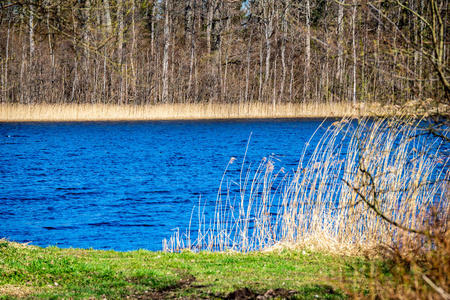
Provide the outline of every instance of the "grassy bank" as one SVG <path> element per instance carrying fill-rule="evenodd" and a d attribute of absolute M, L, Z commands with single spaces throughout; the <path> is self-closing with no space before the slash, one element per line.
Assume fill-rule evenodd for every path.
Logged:
<path fill-rule="evenodd" d="M 276 105 L 260 103 L 234 104 L 163 104 L 152 106 L 136 106 L 130 105 L 126 106 L 94 104 L 42 105 L 0 105 L 0 122 L 23 121 L 111 121 L 134 120 L 166 120 L 189 119 L 217 119 L 240 118 L 282 118 L 344 116 L 360 114 L 360 110 L 348 103 L 292 104 L 284 104 Z"/>
<path fill-rule="evenodd" d="M 254 252 L 247 254 L 237 253 L 185 252 L 176 254 L 170 253 L 143 251 L 121 252 L 72 249 L 62 249 L 55 247 L 43 248 L 7 242 L 0 239 L 0 299 L 31 298 L 60 299 L 160 299 L 181 297 L 191 299 L 203 298 L 216 299 L 233 298 L 234 293 L 252 292 L 254 296 L 266 294 L 267 298 L 314 299 L 341 299 L 347 297 L 339 288 L 342 277 L 354 277 L 353 267 L 360 268 L 364 265 L 359 258 L 346 258 L 306 251 Z"/>

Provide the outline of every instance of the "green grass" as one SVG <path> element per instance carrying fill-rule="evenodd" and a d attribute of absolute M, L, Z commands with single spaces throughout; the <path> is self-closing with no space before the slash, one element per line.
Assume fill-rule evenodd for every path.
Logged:
<path fill-rule="evenodd" d="M 42 248 L 1 241 L 0 246 L 0 299 L 28 298 L 33 299 L 128 299 L 156 299 L 184 297 L 191 299 L 205 298 L 212 299 L 226 298 L 231 292 L 246 287 L 256 294 L 262 295 L 271 289 L 275 290 L 281 288 L 287 291 L 297 291 L 293 299 L 345 299 L 345 294 L 337 288 L 343 275 L 350 279 L 355 273 L 348 263 L 355 265 L 360 260 L 356 258 L 344 258 L 320 253 L 300 251 L 286 251 L 268 253 L 256 252 L 246 253 L 213 253 L 209 252 L 195 253 L 189 252 L 175 253 L 153 252 L 143 250 L 128 252 L 103 251 L 78 249 L 62 249 L 55 247 Z"/>

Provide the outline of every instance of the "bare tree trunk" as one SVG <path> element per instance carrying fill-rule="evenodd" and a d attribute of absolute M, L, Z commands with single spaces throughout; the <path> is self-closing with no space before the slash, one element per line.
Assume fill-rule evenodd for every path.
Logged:
<path fill-rule="evenodd" d="M 423 72 L 423 55 L 424 51 L 423 44 L 424 44 L 423 39 L 423 34 L 420 34 L 420 44 L 419 63 L 419 95 L 421 99 L 423 96 L 423 88 L 422 84 Z M 423 10 L 424 6 L 424 0 L 421 0 L 421 7 L 420 9 L 422 17 L 424 14 Z M 420 32 L 423 33 L 424 31 L 424 24 L 421 20 L 420 22 Z"/>
<path fill-rule="evenodd" d="M 389 105 L 392 99 L 393 100 L 395 99 L 391 98 L 394 97 L 396 90 L 396 81 L 395 77 L 391 76 L 389 77 L 391 86 L 392 90 L 391 94 L 393 96 L 392 97 L 388 97 Z M 392 71 L 391 73 L 394 74 L 396 73 L 397 61 L 397 52 L 394 52 L 393 56 Z M 397 49 L 397 29 L 394 33 L 393 42 L 393 48 L 396 49 Z M 399 7 L 398 12 L 397 19 L 400 19 L 400 16 L 402 12 L 402 9 L 400 8 Z"/>
<path fill-rule="evenodd" d="M 189 50 L 189 71 L 188 86 L 186 98 L 189 102 L 193 98 L 191 94 L 192 92 L 192 88 L 194 73 L 195 49 L 195 23 L 196 9 L 195 0 L 186 0 L 185 17 L 185 36 L 186 44 Z"/>
<path fill-rule="evenodd" d="M 339 96 L 341 99 L 341 92 L 343 88 L 343 80 L 344 66 L 343 62 L 344 50 L 343 52 L 344 44 L 344 5 L 342 4 L 337 4 L 339 5 L 338 12 L 338 45 L 337 43 L 338 48 L 338 52 L 337 71 L 336 76 L 338 80 L 339 86 Z M 345 0 L 342 0 L 343 3 L 345 3 Z"/>
<path fill-rule="evenodd" d="M 124 59 L 124 21 L 124 5 L 123 0 L 117 0 L 117 12 L 118 34 L 118 52 L 119 78 L 119 105 L 123 105 L 125 98 L 125 84 L 124 80 L 125 76 Z"/>
<path fill-rule="evenodd" d="M 24 21 L 24 16 L 22 15 L 18 18 L 20 18 L 19 35 L 19 39 L 17 40 L 21 41 L 22 47 L 22 54 L 20 66 L 19 88 L 20 95 L 19 98 L 19 103 L 23 104 L 24 102 L 24 90 L 25 90 L 24 86 L 23 77 L 26 60 L 26 52 L 25 48 L 27 43 L 25 41 L 26 38 L 24 37 L 22 29 L 23 29 Z"/>
<path fill-rule="evenodd" d="M 325 100 L 328 104 L 330 102 L 329 83 L 329 75 L 330 71 L 329 66 L 330 49 L 328 47 L 326 50 L 326 62 L 324 68 L 325 84 L 323 89 L 325 93 Z"/>
<path fill-rule="evenodd" d="M 101 65 L 95 60 L 96 63 L 94 64 L 93 69 L 94 67 L 93 74 L 93 85 L 92 98 L 92 102 L 93 104 L 97 104 L 100 99 L 99 99 L 97 95 L 98 91 L 98 78 L 100 71 Z"/>
<path fill-rule="evenodd" d="M 131 10 L 132 22 L 132 36 L 131 51 L 130 60 L 132 75 L 132 83 L 134 104 L 136 104 L 138 100 L 137 97 L 137 65 L 135 64 L 136 52 L 136 30 L 135 21 L 137 9 L 136 8 L 136 4 L 135 0 L 132 0 L 131 4 L 132 6 Z"/>
<path fill-rule="evenodd" d="M 289 103 L 291 103 L 292 102 L 293 92 L 292 93 L 294 78 L 293 80 L 294 74 L 294 65 L 292 62 L 291 65 L 290 76 L 289 93 Z"/>
<path fill-rule="evenodd" d="M 160 78 L 161 78 L 160 68 L 157 67 L 155 67 L 160 65 L 160 56 L 158 52 L 157 52 L 155 56 L 155 62 L 153 68 L 155 74 L 153 82 L 154 88 L 153 87 L 154 91 L 153 95 L 154 97 L 154 101 L 153 101 L 155 105 L 158 103 L 159 98 L 162 94 L 161 86 L 161 82 Z"/>
<path fill-rule="evenodd" d="M 34 67 L 35 45 L 35 37 L 34 30 L 35 26 L 34 21 L 34 5 L 30 3 L 29 6 L 30 13 L 29 20 L 29 77 L 28 81 L 30 81 L 30 79 L 34 77 Z M 29 87 L 30 87 L 29 91 L 30 95 L 28 95 L 28 104 L 30 104 L 32 91 L 32 86 L 31 83 Z"/>
<path fill-rule="evenodd" d="M 230 32 L 225 39 L 224 37 L 225 48 L 226 46 L 225 53 L 225 67 L 223 83 L 223 93 L 225 100 L 226 101 L 227 101 L 228 95 L 228 89 L 227 78 L 228 72 L 229 52 L 229 40 L 232 40 L 232 36 Z M 228 33 L 230 28 L 230 22 L 231 18 L 228 18 L 226 24 L 225 32 Z"/>
<path fill-rule="evenodd" d="M 175 34 L 171 34 L 171 40 L 172 38 L 171 45 L 171 60 L 170 58 L 171 65 L 171 69 L 168 82 L 168 88 L 169 86 L 168 93 L 169 98 L 173 104 L 176 100 L 180 100 L 176 97 L 175 92 L 176 88 L 173 84 L 177 81 L 174 81 L 175 76 L 174 75 L 174 71 L 175 63 L 174 65 L 175 57 Z M 169 25 L 169 30 L 171 33 L 174 27 L 173 25 L 173 21 L 174 19 L 172 15 L 171 14 Z"/>
<path fill-rule="evenodd" d="M 106 87 L 107 75 L 107 65 L 106 60 L 107 54 L 106 47 L 104 47 L 103 58 L 103 78 L 102 93 L 103 103 L 106 103 L 107 93 Z"/>
<path fill-rule="evenodd" d="M 30 70 L 33 63 L 34 56 L 35 50 L 34 31 L 35 26 L 34 21 L 34 6 L 33 4 L 29 4 L 30 15 L 29 18 L 29 48 Z"/>
<path fill-rule="evenodd" d="M 271 0 L 266 3 L 263 3 L 263 14 L 265 29 L 266 56 L 265 69 L 265 75 L 263 91 L 269 88 L 268 86 L 269 82 L 270 72 L 270 64 L 272 45 L 271 38 L 274 32 L 274 28 L 273 24 L 275 11 L 275 5 L 273 0 Z"/>
<path fill-rule="evenodd" d="M 11 16 L 9 16 L 7 33 L 7 37 L 5 58 L 4 71 L 1 73 L 5 76 L 3 76 L 3 82 L 2 87 L 4 91 L 2 102 L 7 104 L 8 100 L 8 75 L 9 49 L 10 40 L 11 22 Z"/>
<path fill-rule="evenodd" d="M 151 21 L 150 29 L 151 27 L 151 50 L 150 55 L 151 53 L 151 58 L 154 59 L 155 53 L 154 48 L 155 50 L 155 14 L 156 16 L 155 10 L 156 10 L 154 6 L 153 5 L 150 18 L 151 18 L 150 23 Z"/>
<path fill-rule="evenodd" d="M 361 63 L 360 86 L 360 94 L 359 99 L 363 102 L 367 101 L 368 95 L 367 91 L 366 76 L 366 58 L 367 48 L 366 48 L 369 40 L 368 37 L 368 31 L 366 27 L 367 23 L 367 16 L 365 16 L 366 22 L 362 22 L 362 10 L 359 10 L 359 16 L 360 30 L 364 30 L 364 34 L 360 33 L 360 41 L 361 39 L 360 46 L 361 44 L 360 54 L 362 58 Z"/>
<path fill-rule="evenodd" d="M 105 43 L 112 33 L 112 26 L 109 0 L 103 0 L 103 6 L 102 23 L 105 29 L 103 32 L 103 36 Z M 102 95 L 102 100 L 105 105 L 108 101 L 109 95 L 109 85 L 107 85 L 108 77 L 107 73 L 108 71 L 107 67 L 108 49 L 109 48 L 107 44 L 105 44 L 103 48 L 103 72 Z"/>
<path fill-rule="evenodd" d="M 214 13 L 217 4 L 217 0 L 208 0 L 207 24 L 206 39 L 207 37 L 207 51 L 208 57 L 211 53 L 212 39 L 212 30 Z"/>
<path fill-rule="evenodd" d="M 353 89 L 352 102 L 354 106 L 356 103 L 356 66 L 357 62 L 356 51 L 356 44 L 355 39 L 356 41 L 355 31 L 356 23 L 355 25 L 356 19 L 356 6 L 353 6 L 352 17 L 352 37 L 353 57 Z"/>
<path fill-rule="evenodd" d="M 293 93 L 294 75 L 294 62 L 292 62 L 294 56 L 295 46 L 295 41 L 294 32 L 291 32 L 291 41 L 292 41 L 291 45 L 291 49 L 289 57 L 290 57 L 291 65 L 290 71 L 289 90 L 289 103 L 292 103 L 293 97 Z"/>
<path fill-rule="evenodd" d="M 280 92 L 278 104 L 279 102 L 280 104 L 284 97 L 284 89 L 286 82 L 286 76 L 287 70 L 285 52 L 286 52 L 287 32 L 287 17 L 289 13 L 290 4 L 290 0 L 286 0 L 284 10 L 282 14 L 282 34 L 281 53 L 282 73 L 282 77 L 280 85 Z"/>
<path fill-rule="evenodd" d="M 106 27 L 107 34 L 109 37 L 112 33 L 112 24 L 111 20 L 110 7 L 109 0 L 103 0 L 104 8 L 104 19 Z"/>
<path fill-rule="evenodd" d="M 75 98 L 76 91 L 78 86 L 78 64 L 79 66 L 78 59 L 78 45 L 75 33 L 73 36 L 73 43 L 76 54 L 76 56 L 74 62 L 74 76 L 72 84 L 72 89 L 70 99 L 71 102 L 74 102 Z M 72 8 L 72 19 L 75 20 L 75 11 L 74 13 L 75 8 Z M 73 30 L 74 34 L 77 30 L 76 29 L 76 23 L 74 20 L 73 25 Z"/>
<path fill-rule="evenodd" d="M 197 58 L 198 57 L 194 56 L 194 69 L 195 85 L 195 89 L 194 96 L 195 94 L 195 99 L 199 98 L 199 94 L 198 89 L 199 85 L 198 84 L 198 73 L 197 62 Z"/>
<path fill-rule="evenodd" d="M 218 99 L 219 103 L 222 99 L 223 94 L 222 91 L 223 84 L 222 67 L 222 49 L 223 39 L 220 39 L 219 42 L 218 57 L 217 64 L 217 68 L 218 86 L 215 90 L 216 95 L 217 93 L 216 99 Z"/>
<path fill-rule="evenodd" d="M 194 23 L 195 14 L 194 11 L 194 0 L 185 0 L 185 42 L 187 47 L 190 47 L 192 43 L 191 42 L 193 37 Z"/>
<path fill-rule="evenodd" d="M 261 38 L 260 47 L 260 54 L 259 79 L 259 88 L 258 97 L 258 101 L 262 101 L 263 99 L 262 91 L 263 77 L 263 41 Z"/>
<path fill-rule="evenodd" d="M 194 71 L 195 65 L 195 31 L 193 31 L 192 34 L 191 44 L 190 51 L 190 56 L 189 73 L 189 77 L 188 88 L 187 97 L 188 99 L 192 99 L 193 98 L 191 94 L 192 92 L 193 76 L 194 78 L 195 69 Z"/>
<path fill-rule="evenodd" d="M 274 63 L 274 71 L 273 88 L 272 102 L 273 106 L 273 111 L 274 115 L 276 111 L 276 102 L 277 88 L 276 90 L 277 84 L 276 86 L 277 80 L 277 58 L 276 56 Z"/>
<path fill-rule="evenodd" d="M 169 76 L 168 71 L 169 57 L 170 35 L 169 9 L 169 0 L 165 0 L 165 8 L 164 31 L 164 37 L 163 35 L 164 41 L 163 60 L 162 87 L 162 92 L 161 99 L 164 104 L 168 101 L 168 84 Z"/>
<path fill-rule="evenodd" d="M 93 96 L 88 94 L 88 88 L 90 81 L 91 83 L 90 76 L 90 65 L 89 67 L 90 55 L 89 47 L 90 41 L 89 33 L 90 23 L 90 0 L 86 0 L 83 7 L 81 8 L 82 24 L 83 54 L 81 60 L 81 68 L 84 76 L 83 77 L 82 83 L 84 98 L 89 98 L 89 96 Z"/>
<path fill-rule="evenodd" d="M 49 51 L 50 56 L 52 69 L 51 72 L 51 88 L 50 86 L 51 92 L 51 102 L 53 102 L 53 95 L 54 95 L 53 91 L 54 87 L 55 69 L 55 60 L 54 45 L 52 29 L 50 27 L 50 17 L 48 12 L 47 15 L 47 29 L 48 33 Z"/>
<path fill-rule="evenodd" d="M 378 11 L 378 16 L 379 20 L 377 22 L 376 37 L 377 35 L 376 43 L 374 51 L 376 72 L 374 73 L 373 88 L 373 94 L 375 98 L 374 99 L 376 102 L 376 90 L 377 86 L 381 86 L 382 82 L 381 82 L 380 61 L 380 51 L 381 31 L 381 13 L 382 12 Z"/>
<path fill-rule="evenodd" d="M 25 47 L 26 43 L 24 41 L 23 43 L 22 52 L 22 56 L 20 72 L 20 95 L 20 101 L 22 104 L 25 103 L 25 94 L 26 88 L 25 90 L 24 76 L 26 60 L 26 54 Z"/>
<path fill-rule="evenodd" d="M 306 0 L 306 26 L 307 34 L 306 32 L 305 51 L 305 75 L 304 92 L 304 96 L 305 100 L 309 100 L 311 94 L 310 87 L 310 76 L 311 54 L 311 17 L 310 0 Z"/>
<path fill-rule="evenodd" d="M 248 96 L 249 88 L 250 62 L 250 52 L 252 40 L 253 31 L 251 31 L 250 34 L 247 51 L 247 62 L 246 79 L 245 98 L 244 98 L 246 103 L 247 102 L 249 101 Z"/>
<path fill-rule="evenodd" d="M 193 98 L 191 94 L 192 94 L 192 88 L 194 75 L 194 71 L 195 51 L 193 45 L 190 49 L 190 56 L 189 61 L 190 59 L 189 66 L 188 86 L 188 88 L 186 94 L 186 102 L 191 102 L 191 101 Z"/>
<path fill-rule="evenodd" d="M 75 98 L 75 95 L 78 84 L 78 61 L 79 60 L 75 59 L 74 64 L 74 79 L 72 85 L 72 89 L 70 101 L 73 102 L 74 102 Z"/>

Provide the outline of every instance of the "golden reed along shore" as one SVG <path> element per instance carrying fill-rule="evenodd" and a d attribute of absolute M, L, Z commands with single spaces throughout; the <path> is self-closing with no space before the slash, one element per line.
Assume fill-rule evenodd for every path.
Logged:
<path fill-rule="evenodd" d="M 180 120 L 213 119 L 254 118 L 297 118 L 359 116 L 366 110 L 347 103 L 321 103 L 317 104 L 311 103 L 295 104 L 291 103 L 274 105 L 267 103 L 223 104 L 196 103 L 198 104 L 164 104 L 144 106 L 130 105 L 84 104 L 44 104 L 34 105 L 8 104 L 0 105 L 0 122 L 43 121 L 129 121 L 152 120 Z"/>

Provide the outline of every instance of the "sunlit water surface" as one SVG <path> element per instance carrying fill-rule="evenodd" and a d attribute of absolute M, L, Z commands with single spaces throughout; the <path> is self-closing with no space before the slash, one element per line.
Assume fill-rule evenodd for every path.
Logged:
<path fill-rule="evenodd" d="M 301 119 L 294 120 L 173 121 L 141 122 L 38 123 L 0 123 L 0 237 L 19 242 L 29 242 L 33 245 L 103 249 L 125 251 L 139 249 L 162 250 L 162 239 L 170 237 L 174 229 L 185 230 L 189 225 L 193 208 L 198 206 L 200 195 L 206 212 L 213 210 L 222 175 L 231 157 L 237 158 L 227 173 L 233 178 L 238 174 L 250 138 L 249 147 L 246 158 L 246 167 L 256 168 L 263 157 L 275 156 L 276 168 L 284 167 L 287 171 L 296 169 L 304 147 L 318 127 L 323 124 L 311 141 L 312 145 L 316 144 L 325 130 L 334 120 Z M 198 222 L 193 218 L 191 229 L 195 230 Z"/>

